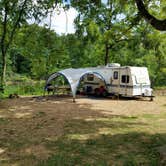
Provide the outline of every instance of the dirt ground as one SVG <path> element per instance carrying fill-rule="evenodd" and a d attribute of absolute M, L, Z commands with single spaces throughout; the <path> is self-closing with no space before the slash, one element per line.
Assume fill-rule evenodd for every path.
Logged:
<path fill-rule="evenodd" d="M 73 103 L 71 97 L 67 97 L 27 97 L 15 99 L 8 99 L 0 101 L 0 165 L 33 165 L 37 164 L 41 160 L 46 159 L 52 154 L 52 149 L 46 148 L 45 144 L 49 141 L 57 139 L 65 134 L 65 128 L 68 121 L 75 119 L 92 119 L 103 118 L 111 116 L 117 116 L 119 115 L 131 117 L 137 116 L 145 114 L 159 114 L 165 112 L 166 114 L 166 97 L 164 96 L 156 97 L 153 102 L 146 100 L 114 100 L 110 99 L 88 98 L 83 97 L 76 99 L 76 103 Z M 53 151 L 57 151 L 54 148 Z"/>

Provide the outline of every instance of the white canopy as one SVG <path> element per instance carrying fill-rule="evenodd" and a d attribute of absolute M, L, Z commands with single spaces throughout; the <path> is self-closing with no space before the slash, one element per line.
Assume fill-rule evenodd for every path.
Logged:
<path fill-rule="evenodd" d="M 52 81 L 54 79 L 61 75 L 65 77 L 68 81 L 70 85 L 73 97 L 74 99 L 76 95 L 77 88 L 80 82 L 82 77 L 87 74 L 92 74 L 96 76 L 105 82 L 105 78 L 102 76 L 105 76 L 101 72 L 100 70 L 96 70 L 96 68 L 90 68 L 76 69 L 70 68 L 68 69 L 62 70 L 52 74 L 53 75 L 50 75 L 46 83 L 46 85 Z"/>

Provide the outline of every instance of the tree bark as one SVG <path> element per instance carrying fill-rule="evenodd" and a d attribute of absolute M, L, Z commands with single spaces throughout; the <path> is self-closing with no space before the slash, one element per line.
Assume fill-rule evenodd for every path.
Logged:
<path fill-rule="evenodd" d="M 151 15 L 145 7 L 145 6 L 142 0 L 135 0 L 136 2 L 137 7 L 140 13 L 145 19 L 148 23 L 149 23 L 156 29 L 162 31 L 166 31 L 166 19 L 162 20 L 160 20 Z"/>
<path fill-rule="evenodd" d="M 3 31 L 1 41 L 1 48 L 2 62 L 2 66 L 0 70 L 1 70 L 0 73 L 1 71 L 0 75 L 1 73 L 0 78 L 1 79 L 0 86 L 0 90 L 3 94 L 4 90 L 4 86 L 6 82 L 5 77 L 6 79 L 6 53 L 5 42 L 7 30 L 7 23 L 8 7 L 6 2 L 5 4 L 5 12 L 3 24 Z"/>

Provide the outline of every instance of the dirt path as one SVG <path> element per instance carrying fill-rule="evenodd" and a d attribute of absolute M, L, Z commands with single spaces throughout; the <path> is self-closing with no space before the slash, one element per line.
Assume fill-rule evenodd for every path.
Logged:
<path fill-rule="evenodd" d="M 159 96 L 155 98 L 153 102 L 143 99 L 143 100 L 121 100 L 100 99 L 93 98 L 91 99 L 86 98 L 78 99 L 77 102 L 82 107 L 86 107 L 87 104 L 91 106 L 89 107 L 94 110 L 100 110 L 103 114 L 114 115 L 124 115 L 131 116 L 145 114 L 159 114 L 164 111 L 165 111 L 166 108 L 162 106 L 166 105 L 166 97 L 160 97 Z"/>

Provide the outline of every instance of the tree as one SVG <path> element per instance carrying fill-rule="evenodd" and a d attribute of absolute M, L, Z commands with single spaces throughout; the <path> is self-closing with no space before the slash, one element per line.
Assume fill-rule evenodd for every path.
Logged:
<path fill-rule="evenodd" d="M 12 43 L 14 37 L 17 31 L 22 25 L 26 23 L 28 19 L 32 19 L 33 16 L 34 20 L 38 20 L 39 21 L 41 17 L 45 16 L 48 12 L 48 8 L 49 9 L 55 6 L 58 1 L 56 1 L 50 0 L 52 1 L 46 0 L 37 1 L 29 0 L 12 0 L 14 1 L 7 0 L 3 0 L 1 1 L 0 2 L 0 21 L 2 25 L 1 26 L 1 37 L 0 41 L 1 55 L 2 59 L 0 71 L 0 91 L 3 92 L 5 83 L 6 74 L 7 60 L 7 56 L 8 50 L 9 50 Z"/>
<path fill-rule="evenodd" d="M 6 60 L 7 62 L 6 55 L 12 41 L 17 28 L 21 22 L 23 13 L 27 4 L 27 0 L 26 0 L 20 5 L 17 4 L 17 1 L 13 1 L 13 3 L 11 3 L 8 1 L 4 1 L 6 0 L 0 2 L 0 4 L 1 8 L 0 8 L 2 23 L 2 29 L 1 45 L 1 53 L 2 59 L 1 68 L 0 72 L 1 72 L 0 78 L 1 80 L 1 84 L 0 86 L 2 91 L 3 91 L 3 87 L 5 83 L 6 65 Z M 9 15 L 11 15 L 10 19 L 9 20 Z M 18 11 L 18 7 L 20 7 L 19 11 Z M 13 21 L 9 21 L 13 19 L 15 20 Z M 10 34 L 7 33 L 10 31 Z M 16 12 L 17 10 L 17 13 L 14 12 Z M 14 15 L 16 16 L 13 16 Z"/>
<path fill-rule="evenodd" d="M 144 17 L 147 22 L 152 25 L 155 29 L 162 31 L 166 31 L 166 20 L 165 18 L 166 16 L 163 17 L 163 19 L 160 19 L 160 15 L 158 18 L 154 16 L 154 15 L 149 12 L 147 8 L 148 4 L 151 5 L 152 3 L 156 5 L 154 6 L 158 6 L 160 5 L 162 9 L 162 13 L 165 13 L 166 7 L 165 8 L 166 2 L 164 0 L 162 1 L 156 0 L 158 1 L 152 0 L 154 1 L 144 1 L 146 2 L 146 6 L 143 2 L 143 0 L 135 0 L 135 2 L 140 13 L 142 17 Z M 91 5 L 95 4 L 98 8 L 101 4 L 101 0 L 89 1 L 81 1 L 77 0 L 79 1 L 71 1 L 77 6 L 81 6 L 81 2 L 83 7 L 83 5 L 84 5 L 93 4 Z M 124 5 L 126 4 L 126 0 L 120 0 L 119 2 Z M 133 0 L 130 0 L 129 3 L 132 4 L 133 4 Z M 109 3 L 112 1 L 108 0 L 107 1 L 107 3 Z"/>
<path fill-rule="evenodd" d="M 65 44 L 67 39 L 67 37 L 65 36 L 61 36 L 57 35 L 54 31 L 45 26 L 43 27 L 36 25 L 38 24 L 33 24 L 31 25 L 26 25 L 21 28 L 20 29 L 15 39 L 11 48 L 13 50 L 12 52 L 11 59 L 16 62 L 13 66 L 13 68 L 16 72 L 15 68 L 18 69 L 17 66 L 17 62 L 18 64 L 17 58 L 21 58 L 22 60 L 22 64 L 26 64 L 24 65 L 31 68 L 25 73 L 35 79 L 43 79 L 51 73 L 57 71 L 55 70 L 63 69 L 70 66 L 69 53 L 67 49 L 68 45 Z M 13 55 L 17 55 L 19 57 L 15 58 Z M 23 65 L 22 68 L 23 70 Z"/>
<path fill-rule="evenodd" d="M 156 29 L 162 31 L 166 31 L 166 19 L 161 20 L 159 19 L 158 19 L 151 14 L 149 12 L 146 8 L 142 0 L 135 0 L 137 5 L 137 7 L 142 16 L 146 19 L 148 23 L 149 23 Z M 158 3 L 166 3 L 164 2 L 159 2 L 158 0 Z M 165 11 L 165 8 L 164 9 Z"/>
<path fill-rule="evenodd" d="M 91 2 L 89 4 L 87 0 L 83 0 L 80 4 L 76 3 L 74 0 L 73 5 L 79 12 L 79 14 L 75 21 L 76 25 L 76 33 L 80 34 L 81 33 L 87 41 L 91 39 L 91 42 L 95 44 L 100 41 L 100 48 L 103 48 L 105 53 L 103 54 L 104 58 L 102 58 L 105 65 L 110 62 L 110 50 L 112 51 L 118 44 L 125 41 L 130 40 L 131 36 L 130 34 L 132 31 L 133 27 L 134 27 L 138 24 L 140 20 L 140 16 L 138 12 L 137 14 L 136 8 L 132 8 L 133 4 L 131 3 L 132 4 L 121 3 L 121 0 L 108 1 L 107 4 Z"/>

